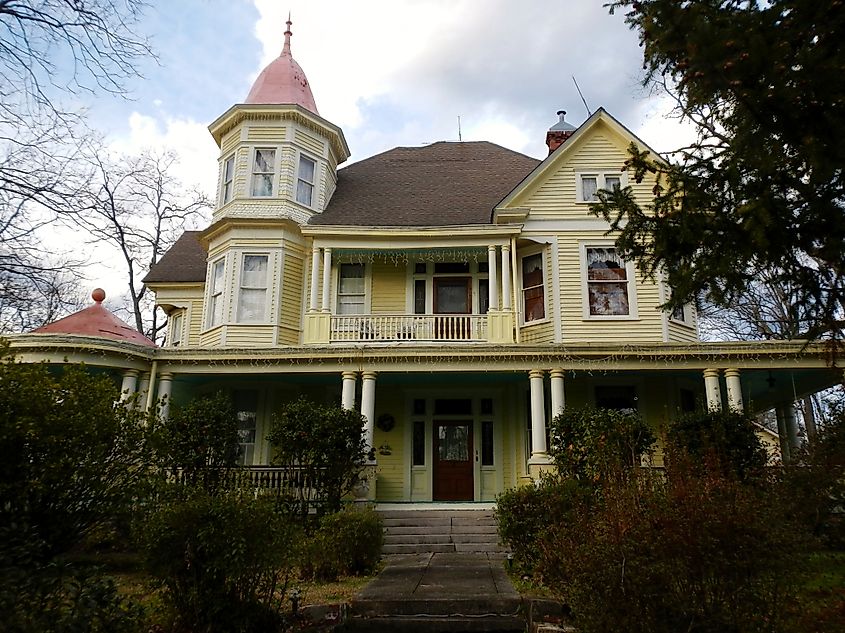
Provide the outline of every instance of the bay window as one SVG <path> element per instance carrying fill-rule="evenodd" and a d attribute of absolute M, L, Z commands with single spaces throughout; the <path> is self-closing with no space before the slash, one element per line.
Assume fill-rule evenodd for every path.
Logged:
<path fill-rule="evenodd" d="M 225 260 L 221 258 L 212 264 L 210 279 L 210 288 L 207 320 L 209 327 L 212 327 L 221 324 L 223 320 L 223 299 Z"/>
<path fill-rule="evenodd" d="M 237 322 L 247 323 L 262 322 L 266 321 L 267 288 L 268 268 L 268 255 L 262 255 L 244 254 L 242 260 L 241 275 L 238 299 Z"/>
<path fill-rule="evenodd" d="M 312 206 L 313 192 L 315 179 L 316 163 L 315 161 L 303 155 L 300 155 L 296 192 L 296 201 L 303 205 Z"/>
<path fill-rule="evenodd" d="M 223 167 L 221 201 L 221 205 L 228 203 L 232 199 L 234 175 L 234 163 L 235 157 L 232 155 L 225 160 Z"/>

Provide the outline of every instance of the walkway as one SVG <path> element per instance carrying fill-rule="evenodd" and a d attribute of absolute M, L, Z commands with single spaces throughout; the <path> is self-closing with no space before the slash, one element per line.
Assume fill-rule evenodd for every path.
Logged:
<path fill-rule="evenodd" d="M 491 631 L 508 632 L 524 630 L 525 620 L 520 614 L 520 598 L 504 571 L 502 555 L 487 554 L 435 553 L 388 557 L 386 567 L 378 577 L 361 591 L 352 602 L 352 618 L 348 621 L 347 630 L 388 631 L 401 630 L 405 633 L 417 631 Z"/>

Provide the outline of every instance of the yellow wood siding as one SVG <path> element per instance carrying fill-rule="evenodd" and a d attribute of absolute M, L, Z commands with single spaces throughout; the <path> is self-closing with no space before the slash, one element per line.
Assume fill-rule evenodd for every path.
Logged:
<path fill-rule="evenodd" d="M 273 345 L 274 329 L 273 325 L 265 325 L 230 325 L 226 326 L 226 347 L 269 347 Z"/>
<path fill-rule="evenodd" d="M 221 140 L 220 149 L 221 153 L 221 157 L 225 157 L 235 149 L 241 139 L 241 131 L 239 127 L 224 136 Z"/>
<path fill-rule="evenodd" d="M 538 324 L 523 326 L 521 330 L 521 342 L 528 344 L 549 343 L 554 340 L 554 327 L 552 321 L 547 321 Z"/>
<path fill-rule="evenodd" d="M 407 280 L 405 267 L 394 265 L 390 263 L 376 263 L 371 264 L 372 278 L 372 287 L 371 310 L 373 314 L 404 314 L 406 310 L 406 286 Z"/>
<path fill-rule="evenodd" d="M 697 328 L 675 322 L 670 319 L 668 325 L 668 340 L 671 342 L 698 342 Z"/>
<path fill-rule="evenodd" d="M 261 126 L 253 124 L 247 129 L 247 142 L 268 143 L 279 143 L 285 140 L 286 130 L 285 126 Z"/>
<path fill-rule="evenodd" d="M 203 347 L 218 347 L 221 345 L 224 326 L 216 326 L 216 327 L 201 334 L 199 340 L 199 345 Z"/>
<path fill-rule="evenodd" d="M 319 157 L 323 157 L 325 145 L 323 141 L 319 138 L 309 134 L 300 129 L 296 129 L 294 133 L 294 142 L 304 148 L 308 152 Z"/>
<path fill-rule="evenodd" d="M 286 241 L 285 246 L 285 253 L 284 270 L 281 291 L 280 327 L 278 331 L 279 343 L 290 345 L 298 344 L 300 339 L 304 272 L 304 264 L 301 247 Z"/>
<path fill-rule="evenodd" d="M 200 335 L 203 326 L 204 310 L 204 303 L 203 299 L 196 299 L 191 301 L 189 312 L 188 330 L 187 335 L 187 345 L 196 346 L 200 344 Z"/>
<path fill-rule="evenodd" d="M 396 390 L 377 387 L 377 399 L 376 420 L 383 413 L 391 413 L 396 419 L 396 423 L 393 429 L 388 432 L 382 431 L 376 427 L 374 433 L 374 444 L 377 451 L 378 476 L 376 487 L 376 494 L 379 501 L 394 501 L 405 500 L 405 488 L 407 467 L 405 461 L 406 457 L 404 437 L 408 422 L 399 412 L 403 410 L 403 394 Z M 391 455 L 383 455 L 378 452 L 378 448 L 385 444 L 390 445 Z"/>

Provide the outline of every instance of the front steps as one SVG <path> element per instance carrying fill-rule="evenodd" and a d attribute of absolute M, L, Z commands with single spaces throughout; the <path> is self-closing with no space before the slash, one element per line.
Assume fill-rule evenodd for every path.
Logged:
<path fill-rule="evenodd" d="M 385 528 L 385 543 L 383 549 L 384 555 L 442 553 L 501 553 L 505 551 L 499 544 L 496 524 L 492 509 L 439 509 L 377 509 L 383 520 Z"/>

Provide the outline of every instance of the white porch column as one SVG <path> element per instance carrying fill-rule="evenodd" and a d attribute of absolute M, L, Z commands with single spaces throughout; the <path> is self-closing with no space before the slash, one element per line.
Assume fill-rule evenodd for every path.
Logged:
<path fill-rule="evenodd" d="M 124 372 L 122 380 L 121 389 L 120 402 L 124 402 L 128 400 L 136 393 L 137 387 L 137 383 L 139 374 L 139 370 L 128 370 Z"/>
<path fill-rule="evenodd" d="M 502 264 L 502 310 L 512 310 L 512 297 L 510 263 L 510 246 L 506 244 L 502 246 L 502 254 L 501 258 Z"/>
<path fill-rule="evenodd" d="M 368 371 L 364 371 L 362 375 L 361 414 L 365 419 L 363 431 L 367 450 L 373 449 L 374 433 L 375 397 L 376 372 Z"/>
<path fill-rule="evenodd" d="M 530 388 L 532 440 L 531 461 L 544 462 L 548 461 L 546 441 L 545 418 L 544 373 L 542 370 L 531 370 L 529 374 Z"/>
<path fill-rule="evenodd" d="M 720 380 L 719 376 L 720 372 L 718 369 L 706 369 L 703 373 L 704 376 L 707 408 L 712 411 L 722 411 L 722 400 L 721 395 Z"/>
<path fill-rule="evenodd" d="M 312 267 L 310 295 L 309 307 L 309 311 L 316 311 L 319 309 L 318 304 L 319 274 L 320 260 L 320 249 L 315 246 L 312 249 Z"/>
<path fill-rule="evenodd" d="M 778 430 L 779 441 L 781 453 L 781 459 L 784 464 L 791 462 L 790 445 L 788 438 L 788 429 L 786 419 L 786 406 L 781 404 L 775 407 Z"/>
<path fill-rule="evenodd" d="M 168 419 L 170 407 L 172 390 L 172 381 L 173 377 L 172 373 L 165 372 L 160 374 L 159 380 L 158 397 L 160 405 L 159 412 L 161 419 L 165 420 Z"/>
<path fill-rule="evenodd" d="M 726 387 L 728 408 L 733 411 L 738 413 L 742 413 L 744 409 L 743 403 L 742 390 L 740 378 L 740 370 L 731 368 L 725 370 Z"/>
<path fill-rule="evenodd" d="M 330 282 L 331 268 L 332 252 L 330 248 L 324 248 L 323 267 L 323 276 L 322 301 L 321 312 L 330 312 Z"/>
<path fill-rule="evenodd" d="M 355 394 L 357 378 L 357 372 L 351 371 L 342 372 L 342 384 L 341 407 L 348 410 L 354 409 L 355 401 Z"/>
<path fill-rule="evenodd" d="M 137 407 L 142 410 L 146 411 L 147 398 L 150 386 L 150 372 L 145 372 L 141 375 L 137 391 L 139 396 Z"/>
<path fill-rule="evenodd" d="M 499 311 L 498 289 L 497 268 L 497 247 L 491 244 L 488 248 L 488 306 L 490 311 Z"/>
<path fill-rule="evenodd" d="M 560 369 L 554 369 L 550 371 L 551 403 L 551 411 L 552 419 L 562 413 L 565 405 L 564 388 L 564 370 Z"/>

